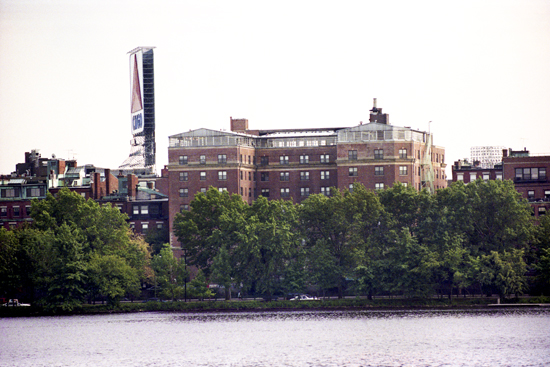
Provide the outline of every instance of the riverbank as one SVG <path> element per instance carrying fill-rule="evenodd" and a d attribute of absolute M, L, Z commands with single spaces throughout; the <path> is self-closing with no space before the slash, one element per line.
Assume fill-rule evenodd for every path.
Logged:
<path fill-rule="evenodd" d="M 114 307 L 106 305 L 90 305 L 86 304 L 70 313 L 56 312 L 49 312 L 37 307 L 0 307 L 0 317 L 25 317 L 36 316 L 100 314 L 146 312 L 156 311 L 175 312 L 238 312 L 249 311 L 258 312 L 262 311 L 323 310 L 391 310 L 448 309 L 494 308 L 501 307 L 505 308 L 516 307 L 550 307 L 550 297 L 533 297 L 508 300 L 499 304 L 498 299 L 481 297 L 472 298 L 455 298 L 450 303 L 448 299 L 413 299 L 401 298 L 368 300 L 363 298 L 328 299 L 301 301 L 291 301 L 285 300 L 268 302 L 257 300 L 213 300 L 186 302 L 182 301 L 154 302 L 123 302 Z"/>

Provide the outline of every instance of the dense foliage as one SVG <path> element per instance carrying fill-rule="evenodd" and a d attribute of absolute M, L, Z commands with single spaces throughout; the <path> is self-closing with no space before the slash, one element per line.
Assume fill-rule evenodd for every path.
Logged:
<path fill-rule="evenodd" d="M 139 294 L 143 283 L 151 273 L 149 266 L 150 253 L 148 244 L 141 238 L 134 235 L 127 223 L 127 216 L 110 205 L 101 206 L 92 200 L 86 200 L 78 194 L 63 188 L 55 198 L 50 193 L 44 201 L 33 201 L 31 212 L 34 224 L 12 231 L 0 230 L 1 253 L 0 276 L 2 293 L 11 296 L 21 294 L 31 298 L 31 302 L 53 312 L 67 312 L 79 307 L 87 300 L 103 299 L 114 305 L 124 296 L 135 296 Z"/>
<path fill-rule="evenodd" d="M 175 233 L 181 243 L 187 263 L 203 270 L 206 277 L 228 289 L 232 286 L 236 291 L 270 298 L 296 292 L 314 292 L 319 295 L 395 295 L 424 298 L 433 296 L 471 293 L 482 294 L 497 294 L 504 298 L 529 291 L 541 294 L 550 292 L 548 232 L 550 221 L 545 217 L 538 226 L 533 220 L 531 207 L 520 196 L 510 181 L 478 181 L 466 185 L 457 182 L 433 195 L 396 183 L 393 187 L 375 193 L 356 183 L 352 190 L 333 190 L 330 196 L 312 195 L 300 204 L 294 205 L 291 201 L 269 200 L 261 197 L 248 207 L 239 196 L 211 189 L 203 194 L 198 194 L 191 204 L 191 210 L 177 215 L 174 224 Z"/>
<path fill-rule="evenodd" d="M 529 204 L 521 198 L 510 181 L 478 181 L 466 185 L 457 182 L 433 195 L 397 183 L 389 189 L 373 192 L 356 183 L 351 191 L 333 189 L 330 196 L 312 195 L 299 205 L 287 200 L 271 200 L 261 197 L 249 206 L 240 197 L 211 188 L 205 193 L 197 194 L 190 210 L 177 215 L 172 226 L 182 246 L 183 258 L 175 258 L 170 246 L 162 243 L 167 233 L 150 233 L 144 238 L 133 234 L 128 225 L 126 216 L 110 205 L 102 206 L 66 189 L 32 204 L 33 224 L 11 231 L 0 229 L 0 296 L 27 295 L 27 301 L 53 312 L 69 312 L 100 299 L 116 306 L 122 297 L 134 298 L 140 296 L 176 300 L 184 298 L 208 299 L 218 295 L 206 285 L 214 283 L 224 289 L 226 300 L 237 294 L 271 299 L 294 293 L 308 292 L 320 296 L 329 295 L 400 296 L 426 299 L 435 295 L 451 297 L 460 294 L 496 294 L 504 298 L 528 292 L 533 295 L 550 295 L 550 216 L 543 217 L 535 224 Z"/>

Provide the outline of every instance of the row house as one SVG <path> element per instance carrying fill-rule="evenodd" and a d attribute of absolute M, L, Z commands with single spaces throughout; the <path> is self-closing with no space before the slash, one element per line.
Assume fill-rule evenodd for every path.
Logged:
<path fill-rule="evenodd" d="M 533 208 L 533 216 L 538 217 L 547 213 L 550 209 L 550 183 L 548 175 L 550 171 L 550 155 L 534 155 L 524 148 L 524 150 L 515 151 L 511 149 L 503 149 L 501 162 L 494 165 L 494 168 L 484 168 L 476 164 L 472 164 L 466 160 L 460 160 L 453 163 L 452 170 L 452 182 L 461 181 L 467 184 L 478 179 L 487 180 L 512 180 L 517 191 L 521 194 L 523 198 L 527 199 Z"/>

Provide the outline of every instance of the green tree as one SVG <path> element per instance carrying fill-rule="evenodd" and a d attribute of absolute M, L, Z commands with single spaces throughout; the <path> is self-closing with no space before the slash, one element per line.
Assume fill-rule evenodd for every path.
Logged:
<path fill-rule="evenodd" d="M 19 276 L 19 261 L 18 256 L 20 252 L 20 245 L 19 240 L 16 235 L 15 231 L 9 231 L 2 227 L 0 227 L 0 294 L 5 295 L 12 295 L 21 284 L 21 280 Z"/>
<path fill-rule="evenodd" d="M 140 280 L 137 270 L 133 268 L 122 258 L 116 255 L 101 255 L 94 253 L 91 257 L 88 263 L 89 289 L 95 289 L 100 294 L 106 296 L 109 304 L 113 306 L 117 305 L 122 297 L 129 293 L 135 295 L 139 292 L 140 284 Z"/>
<path fill-rule="evenodd" d="M 271 299 L 273 295 L 284 290 L 282 282 L 287 265 L 292 259 L 299 246 L 300 238 L 294 229 L 297 225 L 297 213 L 294 205 L 291 201 L 279 200 L 268 201 L 265 197 L 260 197 L 248 208 L 246 216 L 246 225 L 239 231 L 239 245 L 235 248 L 234 257 L 236 277 L 243 284 L 245 291 L 254 286 L 256 292 L 263 294 L 267 299 Z"/>
<path fill-rule="evenodd" d="M 181 244 L 184 255 L 189 264 L 196 266 L 204 271 L 206 276 L 210 276 L 210 268 L 214 259 L 223 245 L 230 253 L 237 246 L 240 239 L 240 230 L 245 226 L 244 215 L 247 205 L 240 196 L 235 194 L 231 195 L 226 191 L 220 192 L 211 186 L 207 192 L 197 194 L 191 204 L 191 210 L 176 215 L 173 226 L 175 234 Z"/>
<path fill-rule="evenodd" d="M 231 299 L 231 287 L 233 283 L 233 267 L 231 263 L 231 259 L 228 251 L 223 245 L 218 253 L 214 258 L 212 265 L 212 269 L 211 280 L 215 283 L 220 285 L 224 287 L 225 297 L 226 301 Z"/>
<path fill-rule="evenodd" d="M 174 257 L 173 252 L 169 244 L 165 244 L 158 255 L 154 255 L 151 261 L 151 265 L 155 273 L 156 283 L 161 289 L 161 294 L 163 298 L 168 298 L 174 300 L 181 298 L 183 295 L 185 282 L 188 275 L 184 263 Z"/>
<path fill-rule="evenodd" d="M 354 271 L 359 264 L 357 255 L 367 251 L 366 246 L 369 242 L 369 237 L 377 231 L 383 213 L 383 209 L 376 195 L 372 191 L 366 190 L 360 183 L 354 183 L 353 192 L 347 191 L 332 190 L 330 197 L 322 195 L 312 195 L 301 204 L 299 214 L 301 225 L 310 248 L 315 248 L 309 252 L 315 256 L 313 262 L 319 265 L 317 269 L 317 278 L 326 288 L 329 283 L 338 288 L 338 296 L 343 298 L 343 290 L 346 277 L 354 277 Z"/>
<path fill-rule="evenodd" d="M 104 295 L 114 304 L 121 294 L 136 294 L 136 275 L 138 280 L 145 280 L 148 272 L 147 267 L 149 248 L 142 238 L 133 234 L 126 221 L 127 217 L 109 204 L 101 206 L 92 200 L 86 200 L 76 193 L 65 188 L 59 191 L 56 197 L 50 194 L 42 201 L 33 200 L 31 212 L 34 230 L 23 233 L 21 238 L 27 255 L 34 267 L 33 280 L 42 304 L 48 307 L 68 311 L 80 305 L 87 291 L 90 299 L 98 295 Z"/>
<path fill-rule="evenodd" d="M 520 294 L 525 290 L 527 285 L 525 276 L 526 270 L 526 265 L 524 261 L 524 249 L 514 249 L 500 253 L 492 250 L 490 254 L 478 256 L 472 260 L 476 275 L 476 280 L 490 292 L 495 291 L 499 294 L 500 298 L 503 299 L 512 294 Z"/>
<path fill-rule="evenodd" d="M 197 298 L 202 301 L 206 298 L 210 298 L 214 296 L 214 292 L 208 287 L 207 281 L 203 271 L 199 269 L 195 277 L 191 280 L 190 285 L 190 292 L 193 297 Z"/>
<path fill-rule="evenodd" d="M 416 297 L 426 297 L 433 294 L 433 272 L 437 264 L 434 254 L 425 244 L 419 243 L 415 237 L 413 237 L 408 229 L 404 227 L 400 230 L 390 230 L 385 238 L 384 249 L 381 257 L 375 264 L 375 271 L 378 275 L 378 281 L 379 287 L 390 293 Z"/>
<path fill-rule="evenodd" d="M 46 289 L 45 296 L 39 301 L 46 309 L 54 311 L 60 310 L 64 312 L 69 312 L 81 306 L 81 304 L 86 292 L 87 272 L 87 263 L 84 259 L 82 248 L 83 241 L 83 236 L 79 229 L 64 223 L 57 228 L 55 236 L 48 236 L 53 242 L 53 257 L 48 269 L 42 269 L 42 273 L 40 279 L 40 286 Z"/>

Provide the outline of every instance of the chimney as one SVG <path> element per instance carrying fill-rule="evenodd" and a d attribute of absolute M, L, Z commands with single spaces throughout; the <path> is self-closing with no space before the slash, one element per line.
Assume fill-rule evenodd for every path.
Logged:
<path fill-rule="evenodd" d="M 127 183 L 128 187 L 128 195 L 130 199 L 130 200 L 134 200 L 136 198 L 137 194 L 137 190 L 138 180 L 137 176 L 133 175 L 134 174 L 130 174 L 126 177 L 128 177 Z"/>
<path fill-rule="evenodd" d="M 232 119 L 232 117 L 230 117 L 230 125 L 231 131 L 239 133 L 246 133 L 248 129 L 248 120 L 246 119 Z"/>
<path fill-rule="evenodd" d="M 96 200 L 100 198 L 100 188 L 101 182 L 100 173 L 98 172 L 93 172 L 92 175 L 93 180 L 92 185 L 92 197 L 95 201 Z"/>

